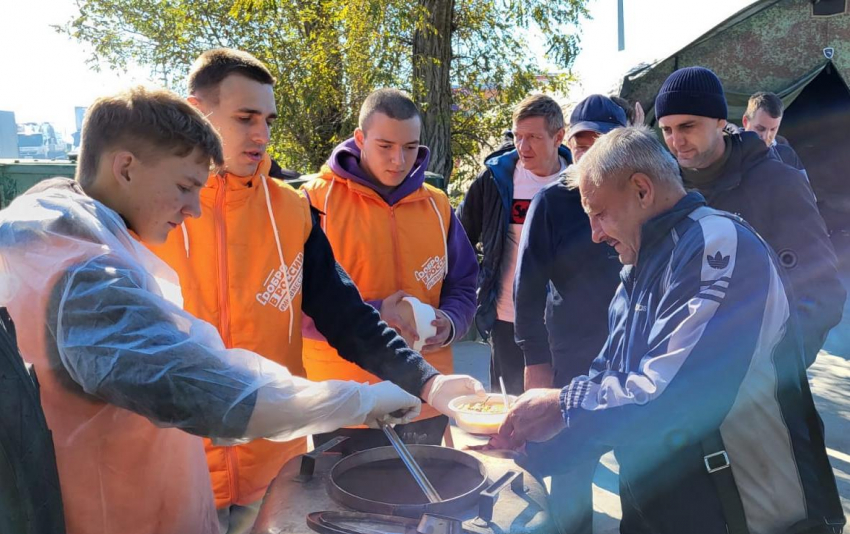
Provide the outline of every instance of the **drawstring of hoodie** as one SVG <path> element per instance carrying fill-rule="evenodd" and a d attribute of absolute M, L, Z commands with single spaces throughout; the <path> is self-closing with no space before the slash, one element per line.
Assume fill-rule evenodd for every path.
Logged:
<path fill-rule="evenodd" d="M 448 261 L 447 246 L 448 234 L 447 234 L 443 218 L 433 198 L 429 196 L 429 200 L 433 209 L 436 214 L 438 218 L 441 229 L 442 234 L 444 237 L 443 241 L 444 249 L 444 255 L 443 278 L 444 280 L 447 276 L 448 272 Z"/>
<path fill-rule="evenodd" d="M 331 194 L 336 180 L 332 179 L 326 195 L 323 207 L 323 211 L 324 215 L 322 218 L 322 230 L 327 234 L 328 207 Z"/>
<path fill-rule="evenodd" d="M 182 222 L 181 225 L 182 232 L 186 257 L 189 258 L 189 240 L 187 228 L 185 222 Z"/>
<path fill-rule="evenodd" d="M 289 341 L 291 344 L 294 321 L 294 297 L 291 292 L 289 280 L 289 269 L 285 263 L 278 231 L 275 221 L 271 203 L 270 196 L 265 175 L 261 175 L 261 179 L 265 194 L 266 204 L 269 219 L 274 235 L 281 268 L 286 291 L 289 299 Z"/>

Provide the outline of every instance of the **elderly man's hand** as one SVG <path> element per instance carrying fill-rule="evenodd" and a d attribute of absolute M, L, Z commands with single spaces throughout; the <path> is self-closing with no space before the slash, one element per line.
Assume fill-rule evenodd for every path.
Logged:
<path fill-rule="evenodd" d="M 560 389 L 533 389 L 528 391 L 519 398 L 508 414 L 498 433 L 500 443 L 511 445 L 506 448 L 517 449 L 528 441 L 540 442 L 549 440 L 566 428 L 560 408 L 559 399 Z"/>

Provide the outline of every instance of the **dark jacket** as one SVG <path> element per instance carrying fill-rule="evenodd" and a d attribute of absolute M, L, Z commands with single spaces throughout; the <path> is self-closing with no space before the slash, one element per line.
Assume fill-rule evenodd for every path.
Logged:
<path fill-rule="evenodd" d="M 513 197 L 513 175 L 519 156 L 515 149 L 488 159 L 485 163 L 485 168 L 472 184 L 457 212 L 458 217 L 471 243 L 477 248 L 480 242 L 483 254 L 478 277 L 478 305 L 476 313 L 476 325 L 480 334 L 486 339 L 496 321 L 496 300 L 499 287 L 499 277 L 509 223 L 510 207 Z M 568 164 L 572 163 L 572 157 L 567 147 L 561 146 L 558 153 Z"/>
<path fill-rule="evenodd" d="M 812 364 L 828 333 L 841 319 L 846 292 L 838 278 L 836 256 L 828 236 L 825 224 L 818 211 L 812 191 L 804 175 L 781 162 L 769 148 L 752 132 L 730 135 L 732 151 L 720 178 L 708 187 L 697 188 L 705 197 L 710 207 L 737 214 L 746 220 L 771 246 L 777 254 L 789 280 L 793 301 L 799 317 L 806 349 L 805 354 L 807 365 Z M 694 186 L 685 180 L 686 187 Z"/>
<path fill-rule="evenodd" d="M 786 144 L 775 142 L 771 147 L 783 163 L 792 167 L 805 173 L 805 168 L 800 158 L 790 144 Z"/>
<path fill-rule="evenodd" d="M 277 178 L 286 182 L 298 179 L 301 175 L 299 172 L 283 168 L 273 159 L 271 159 L 271 166 L 268 175 L 273 178 Z"/>
<path fill-rule="evenodd" d="M 552 363 L 555 374 L 555 387 L 562 387 L 576 376 L 585 374 L 605 343 L 608 333 L 607 314 L 609 304 L 619 283 L 620 263 L 615 252 L 606 244 L 592 242 L 589 220 L 582 206 L 579 191 L 569 187 L 560 180 L 540 190 L 531 202 L 520 241 L 514 287 L 516 316 L 515 333 L 517 342 L 524 352 L 526 365 Z"/>

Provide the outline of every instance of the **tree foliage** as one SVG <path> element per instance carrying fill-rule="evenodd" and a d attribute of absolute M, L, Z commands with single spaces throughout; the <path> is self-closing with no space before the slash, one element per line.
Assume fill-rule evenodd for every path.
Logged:
<path fill-rule="evenodd" d="M 249 51 L 267 64 L 277 80 L 275 90 L 279 115 L 270 150 L 282 164 L 305 173 L 317 170 L 337 144 L 351 135 L 355 127 L 360 103 L 376 87 L 393 86 L 411 91 L 426 114 L 440 113 L 437 118 L 426 117 L 425 139 L 442 147 L 433 154 L 432 169 L 455 170 L 454 177 L 466 177 L 477 167 L 479 154 L 510 124 L 511 106 L 535 89 L 565 90 L 568 75 L 540 77 L 541 68 L 524 38 L 530 30 L 547 36 L 547 59 L 566 71 L 578 51 L 577 24 L 586 13 L 583 0 L 213 0 L 198 2 L 186 0 L 78 0 L 79 14 L 58 30 L 92 46 L 91 66 L 124 69 L 133 63 L 149 68 L 153 80 L 181 92 L 186 73 L 196 57 L 206 49 L 227 46 Z M 439 86 L 423 83 L 425 79 L 439 79 Z M 441 142 L 430 131 L 449 137 Z"/>

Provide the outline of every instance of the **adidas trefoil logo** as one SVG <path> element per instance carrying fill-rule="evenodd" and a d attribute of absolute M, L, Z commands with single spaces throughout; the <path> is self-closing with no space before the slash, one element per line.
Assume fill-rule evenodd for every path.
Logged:
<path fill-rule="evenodd" d="M 717 269 L 723 269 L 727 267 L 729 263 L 730 256 L 722 256 L 719 250 L 714 256 L 709 254 L 706 259 L 710 267 Z"/>

